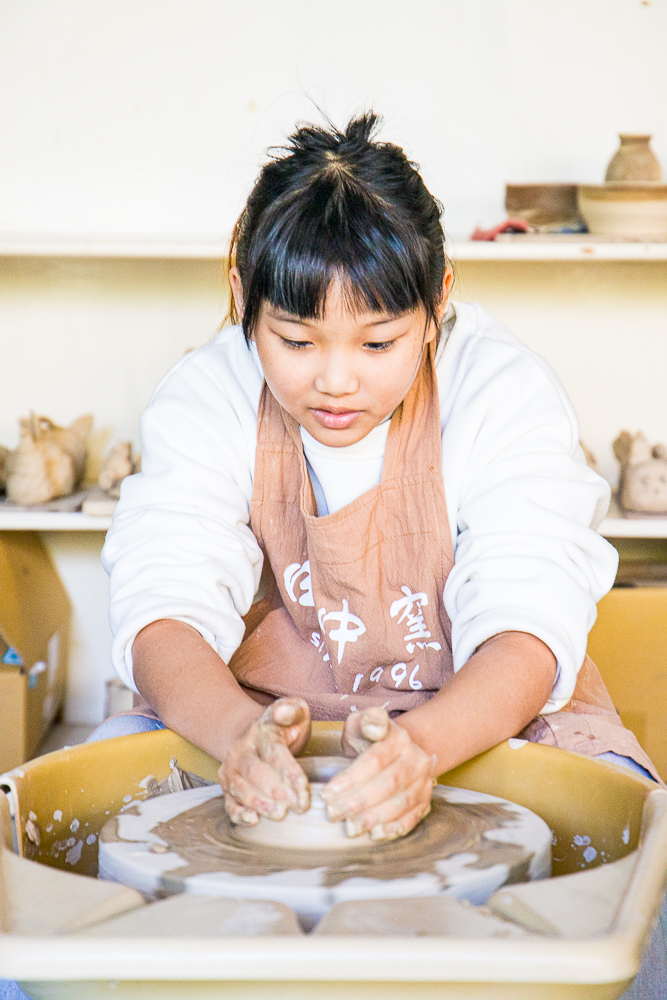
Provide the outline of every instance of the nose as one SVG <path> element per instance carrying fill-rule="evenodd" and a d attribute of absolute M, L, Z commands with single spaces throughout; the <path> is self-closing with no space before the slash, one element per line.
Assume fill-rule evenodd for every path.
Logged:
<path fill-rule="evenodd" d="M 320 368 L 315 379 L 315 388 L 320 393 L 336 398 L 353 395 L 358 391 L 360 382 L 349 359 L 341 352 L 335 352 L 324 357 Z"/>

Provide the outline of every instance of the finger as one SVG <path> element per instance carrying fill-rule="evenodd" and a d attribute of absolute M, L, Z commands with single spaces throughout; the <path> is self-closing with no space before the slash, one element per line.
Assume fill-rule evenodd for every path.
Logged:
<path fill-rule="evenodd" d="M 386 738 L 391 728 L 391 721 L 386 711 L 378 706 L 374 706 L 359 713 L 351 713 L 346 720 L 342 740 L 343 751 L 348 755 L 350 750 L 354 756 L 364 752 L 371 744 Z"/>
<path fill-rule="evenodd" d="M 431 793 L 431 786 L 420 783 L 386 801 L 378 806 L 352 818 L 346 820 L 346 834 L 353 837 L 368 832 L 372 839 L 385 839 L 385 833 L 393 831 L 396 836 L 402 835 L 414 826 L 417 821 L 414 816 L 424 817 L 430 809 Z M 410 817 L 414 822 L 408 823 L 406 817 Z"/>
<path fill-rule="evenodd" d="M 304 813 L 310 807 L 310 787 L 307 776 L 279 735 L 273 728 L 267 727 L 258 730 L 256 744 L 256 748 L 259 761 L 270 768 L 282 787 L 289 791 L 289 806 L 297 813 Z"/>
<path fill-rule="evenodd" d="M 371 745 L 345 770 L 334 776 L 322 791 L 322 797 L 326 803 L 337 804 L 345 798 L 360 791 L 364 785 L 376 778 L 382 771 L 389 767 L 396 761 L 416 748 L 405 730 L 392 725 L 388 736 L 379 742 Z"/>
<path fill-rule="evenodd" d="M 384 824 L 379 824 L 372 828 L 370 832 L 371 841 L 384 841 L 397 839 L 411 832 L 418 824 L 430 811 L 430 802 L 424 806 L 418 806 L 400 818 L 400 820 Z"/>
<path fill-rule="evenodd" d="M 258 722 L 260 729 L 277 729 L 281 734 L 283 740 L 295 754 L 299 752 L 307 742 L 311 731 L 311 722 L 309 706 L 302 698 L 284 698 L 278 700 L 268 707 Z"/>
<path fill-rule="evenodd" d="M 260 791 L 238 772 L 231 776 L 231 780 L 223 786 L 223 790 L 246 808 L 254 811 L 260 815 L 278 821 L 284 819 L 288 809 L 287 801 L 278 802 Z"/>
<path fill-rule="evenodd" d="M 255 811 L 247 808 L 228 793 L 225 793 L 224 798 L 225 809 L 230 820 L 235 825 L 254 826 L 259 822 L 259 816 Z"/>
<path fill-rule="evenodd" d="M 236 745 L 230 752 L 218 773 L 218 779 L 224 791 L 230 791 L 238 776 L 243 777 L 253 788 L 255 793 L 265 799 L 297 806 L 298 800 L 292 787 L 277 771 L 260 759 L 252 742 L 248 741 Z"/>
<path fill-rule="evenodd" d="M 283 762 L 286 766 L 281 767 L 280 754 L 273 755 L 272 762 L 267 762 L 259 755 L 255 754 L 249 755 L 245 766 L 238 768 L 238 772 L 261 794 L 276 802 L 296 811 L 300 810 L 302 806 L 302 797 L 299 793 L 305 785 L 307 796 L 309 792 L 308 780 L 300 767 L 296 765 L 298 773 L 297 777 L 290 774 L 288 768 L 294 766 L 295 762 L 287 750 L 283 748 L 288 759 Z M 297 784 L 298 774 L 302 777 L 301 783 Z"/>
<path fill-rule="evenodd" d="M 281 698 L 269 706 L 260 718 L 260 724 L 268 723 L 274 723 L 282 727 L 291 727 L 310 720 L 310 712 L 307 704 L 302 698 Z"/>
<path fill-rule="evenodd" d="M 429 801 L 432 790 L 432 779 L 426 774 L 414 768 L 405 769 L 400 766 L 392 766 L 353 795 L 339 803 L 328 804 L 326 808 L 327 818 L 332 821 L 341 820 L 350 820 L 363 824 L 362 831 L 370 830 L 375 823 L 392 821 L 398 818 L 402 811 L 412 808 L 419 800 L 420 796 L 425 801 Z"/>

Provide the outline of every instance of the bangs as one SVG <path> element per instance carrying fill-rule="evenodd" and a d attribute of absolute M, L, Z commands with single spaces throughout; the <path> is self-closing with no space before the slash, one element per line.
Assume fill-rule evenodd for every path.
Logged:
<path fill-rule="evenodd" d="M 444 247 L 441 261 L 434 261 L 426 242 L 408 222 L 392 209 L 392 205 L 357 185 L 341 171 L 331 172 L 333 176 L 321 176 L 306 187 L 279 198 L 266 210 L 253 236 L 243 268 L 244 310 L 243 325 L 246 338 L 253 336 L 263 303 L 267 303 L 303 320 L 321 320 L 325 313 L 328 293 L 333 283 L 339 283 L 345 304 L 352 313 L 371 312 L 395 316 L 423 307 L 429 318 L 434 318 L 433 286 L 441 279 L 444 263 Z"/>

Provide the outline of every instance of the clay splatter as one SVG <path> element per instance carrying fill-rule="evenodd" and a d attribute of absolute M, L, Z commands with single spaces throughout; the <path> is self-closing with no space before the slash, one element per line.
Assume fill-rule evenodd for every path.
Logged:
<path fill-rule="evenodd" d="M 66 863 L 70 865 L 75 865 L 80 860 L 83 847 L 83 841 L 79 840 L 67 853 L 65 859 Z"/>

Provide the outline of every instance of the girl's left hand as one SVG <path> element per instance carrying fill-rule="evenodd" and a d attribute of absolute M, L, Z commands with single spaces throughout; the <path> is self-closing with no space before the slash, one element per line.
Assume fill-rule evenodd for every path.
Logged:
<path fill-rule="evenodd" d="M 332 821 L 346 821 L 347 835 L 353 837 L 369 831 L 372 840 L 392 840 L 409 833 L 430 810 L 430 802 L 434 781 L 434 760 L 412 740 L 407 731 L 394 723 L 383 709 L 374 707 L 347 717 L 343 735 L 343 749 L 347 756 L 359 755 L 354 763 L 329 781 L 322 793 L 328 819 Z"/>

